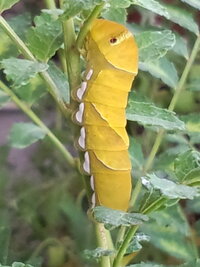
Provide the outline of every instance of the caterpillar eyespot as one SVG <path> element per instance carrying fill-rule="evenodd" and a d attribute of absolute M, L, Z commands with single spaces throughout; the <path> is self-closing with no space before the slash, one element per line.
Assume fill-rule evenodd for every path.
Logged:
<path fill-rule="evenodd" d="M 117 38 L 111 38 L 110 41 L 111 44 L 113 44 L 117 42 Z"/>
<path fill-rule="evenodd" d="M 136 44 L 132 35 L 123 25 L 110 21 L 97 18 L 94 22 L 87 36 L 86 49 L 86 56 L 87 62 L 85 79 L 80 88 L 75 93 L 77 100 L 81 102 L 79 108 L 74 117 L 74 121 L 82 125 L 78 142 L 80 149 L 85 150 L 83 168 L 84 172 L 91 176 L 90 181 L 92 190 L 94 191 L 91 202 L 92 206 L 101 205 L 114 209 L 127 210 L 131 192 L 131 164 L 128 152 L 129 140 L 125 128 L 126 123 L 125 110 L 127 103 L 128 94 L 135 76 L 138 70 L 138 52 Z"/>

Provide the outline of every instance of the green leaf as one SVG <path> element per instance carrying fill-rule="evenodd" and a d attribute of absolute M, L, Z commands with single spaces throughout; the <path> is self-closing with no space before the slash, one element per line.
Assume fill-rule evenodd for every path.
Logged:
<path fill-rule="evenodd" d="M 191 150 L 189 150 L 179 155 L 176 159 L 174 163 L 175 173 L 179 180 L 180 181 L 185 183 L 190 184 L 194 182 L 200 181 L 200 153 L 197 151 Z"/>
<path fill-rule="evenodd" d="M 12 27 L 12 28 L 22 40 L 25 40 L 25 36 L 27 31 L 31 26 L 32 25 L 32 21 L 31 14 L 27 12 L 24 13 L 20 15 L 16 16 L 15 16 L 8 20 L 9 25 Z"/>
<path fill-rule="evenodd" d="M 142 150 L 142 148 L 141 144 L 137 142 L 135 138 L 131 137 L 130 136 L 130 141 L 129 152 L 132 165 L 133 169 L 136 170 L 134 169 L 139 169 L 141 171 L 143 169 L 144 157 Z"/>
<path fill-rule="evenodd" d="M 42 61 L 47 62 L 56 52 L 59 49 L 63 42 L 63 38 L 61 22 L 53 16 L 45 13 L 43 13 L 39 16 L 36 16 L 34 20 L 35 24 L 35 27 L 30 28 L 28 32 L 27 33 L 27 40 L 28 46 L 31 51 L 36 57 L 38 59 Z"/>
<path fill-rule="evenodd" d="M 149 242 L 150 238 L 149 236 L 143 233 L 137 233 L 129 244 L 129 245 L 126 251 L 126 254 L 130 254 L 134 252 L 139 251 L 141 248 L 142 250 L 142 244 L 141 246 L 140 242 L 145 242 L 143 241 Z"/>
<path fill-rule="evenodd" d="M 69 84 L 66 76 L 52 61 L 48 63 L 50 64 L 49 65 L 48 72 L 55 84 L 59 91 L 57 92 L 56 93 L 57 96 L 59 100 L 63 101 L 65 103 L 70 103 L 70 93 Z"/>
<path fill-rule="evenodd" d="M 118 22 L 118 23 L 125 24 L 127 16 L 127 14 L 126 9 L 122 8 L 118 8 L 116 9 L 115 7 L 111 6 L 111 7 L 104 12 L 103 12 L 102 16 L 106 19 Z"/>
<path fill-rule="evenodd" d="M 124 226 L 139 225 L 143 223 L 148 220 L 148 217 L 145 215 L 137 213 L 129 213 L 117 210 L 115 210 L 101 206 L 98 206 L 93 209 L 94 215 L 94 217 L 98 222 L 103 223 L 105 224 L 105 228 L 111 230 L 115 228 L 120 226 Z"/>
<path fill-rule="evenodd" d="M 12 126 L 11 131 L 9 136 L 9 140 L 12 147 L 18 148 L 21 149 L 26 147 L 38 141 L 39 140 L 44 138 L 46 134 L 41 128 L 32 123 L 17 123 Z"/>
<path fill-rule="evenodd" d="M 131 5 L 131 1 L 133 0 L 110 0 L 108 1 L 108 5 L 109 5 L 114 8 L 127 8 Z"/>
<path fill-rule="evenodd" d="M 13 262 L 11 266 L 12 267 L 34 267 L 32 265 L 23 263 L 21 262 Z M 4 266 L 0 265 L 2 267 L 10 267 L 8 266 Z"/>
<path fill-rule="evenodd" d="M 1 107 L 5 104 L 10 100 L 10 97 L 2 91 L 0 89 L 0 107 Z"/>
<path fill-rule="evenodd" d="M 179 55 L 183 56 L 184 58 L 188 60 L 189 56 L 187 44 L 187 41 L 182 37 L 177 34 L 176 35 L 176 40 L 175 44 L 173 48 L 173 51 Z"/>
<path fill-rule="evenodd" d="M 191 6 L 200 10 L 200 1 L 198 0 L 180 0 L 183 2 L 187 3 L 188 5 L 192 5 Z"/>
<path fill-rule="evenodd" d="M 9 9 L 10 8 L 15 4 L 21 0 L 0 0 L 0 13 L 1 13 L 5 10 Z"/>
<path fill-rule="evenodd" d="M 178 75 L 175 67 L 173 63 L 167 60 L 166 56 L 155 61 L 147 62 L 144 63 L 142 62 L 139 63 L 139 67 L 141 70 L 149 72 L 151 75 L 162 80 L 162 81 L 170 87 L 171 87 L 175 88 L 178 82 Z"/>
<path fill-rule="evenodd" d="M 149 125 L 158 127 L 163 128 L 167 130 L 184 130 L 185 128 L 184 123 L 176 117 L 175 113 L 155 106 L 154 104 L 135 100 L 134 101 L 135 97 L 134 93 L 131 93 L 129 98 L 128 105 L 126 110 L 126 114 L 127 120 L 136 121 L 141 124 L 144 125 Z"/>
<path fill-rule="evenodd" d="M 185 122 L 186 130 L 189 132 L 195 132 L 200 133 L 200 118 L 199 113 L 195 113 L 191 114 L 185 115 L 180 116 L 181 120 L 183 120 Z"/>
<path fill-rule="evenodd" d="M 4 72 L 6 75 L 8 80 L 12 80 L 13 82 L 13 87 L 19 87 L 23 85 L 26 85 L 32 77 L 33 77 L 38 73 L 47 70 L 48 66 L 47 64 L 23 59 L 11 58 L 7 59 L 5 59 L 1 61 L 1 68 L 4 68 Z"/>
<path fill-rule="evenodd" d="M 12 18 L 7 20 L 8 23 L 19 36 L 23 41 L 27 30 L 27 28 L 31 26 L 31 17 L 29 13 L 24 13 L 24 14 L 13 17 Z M 12 57 L 16 57 L 18 56 L 20 52 L 15 45 L 8 35 L 0 28 L 0 34 L 1 38 L 0 45 L 0 60 L 5 58 Z"/>
<path fill-rule="evenodd" d="M 148 188 L 152 188 L 160 191 L 162 195 L 170 199 L 193 199 L 196 195 L 197 197 L 198 193 L 197 189 L 192 187 L 176 183 L 170 180 L 164 179 L 165 178 L 160 178 L 153 173 L 151 174 L 146 175 L 148 176 L 142 177 L 142 182 L 144 186 Z"/>
<path fill-rule="evenodd" d="M 131 0 L 131 2 L 133 5 L 137 5 L 153 12 L 161 16 L 163 16 L 167 18 L 169 18 L 169 15 L 165 7 L 158 2 L 154 0 L 150 0 L 146 1 L 142 0 Z"/>
<path fill-rule="evenodd" d="M 115 252 L 112 250 L 106 250 L 100 247 L 97 248 L 93 250 L 87 250 L 89 249 L 84 250 L 84 256 L 88 259 L 96 259 L 96 260 L 102 257 L 103 256 L 109 256 L 113 254 Z"/>
<path fill-rule="evenodd" d="M 180 265 L 182 267 L 199 267 L 200 265 L 200 259 L 196 259 L 194 260 L 184 264 Z"/>
<path fill-rule="evenodd" d="M 139 49 L 139 60 L 142 62 L 153 61 L 158 59 L 164 56 L 167 52 L 169 50 L 175 45 L 175 35 L 169 30 L 165 30 L 163 31 L 148 31 L 140 33 L 135 36 Z"/>
<path fill-rule="evenodd" d="M 192 16 L 187 10 L 183 9 L 180 8 L 174 5 L 173 6 L 169 5 L 164 5 L 166 9 L 170 16 L 169 19 L 170 20 L 178 24 L 182 27 L 185 28 L 194 33 L 197 35 L 199 34 L 198 26 L 196 22 L 194 20 Z"/>
<path fill-rule="evenodd" d="M 39 75 L 36 75 L 35 77 L 30 80 L 28 84 L 15 88 L 14 89 L 15 93 L 23 100 L 29 104 L 31 105 L 39 100 L 39 98 L 40 98 L 47 93 L 46 87 Z"/>
<path fill-rule="evenodd" d="M 192 260 L 196 257 L 194 249 L 192 243 L 191 244 L 190 229 L 187 220 L 184 215 L 182 211 L 178 205 L 176 205 L 165 209 L 161 211 L 157 211 L 150 214 L 150 220 L 146 223 L 141 226 L 141 230 L 150 236 L 150 243 L 160 250 L 176 258 L 188 261 Z"/>
<path fill-rule="evenodd" d="M 99 4 L 105 1 L 103 0 L 63 0 L 63 6 L 64 14 L 60 17 L 66 20 L 71 18 L 72 17 L 73 17 L 79 13 L 84 9 L 85 10 L 91 10 L 94 6 Z"/>
<path fill-rule="evenodd" d="M 142 262 L 138 264 L 135 264 L 127 266 L 125 267 L 164 267 L 164 265 L 162 265 L 154 263 L 146 263 Z"/>

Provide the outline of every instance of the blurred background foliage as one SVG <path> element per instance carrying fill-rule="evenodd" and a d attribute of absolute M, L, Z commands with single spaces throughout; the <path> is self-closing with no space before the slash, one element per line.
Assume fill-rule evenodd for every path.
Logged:
<path fill-rule="evenodd" d="M 91 249 L 95 247 L 95 236 L 92 224 L 87 216 L 88 204 L 83 190 L 82 179 L 78 172 L 66 164 L 61 154 L 53 148 L 48 137 L 22 150 L 13 147 L 17 147 L 15 136 L 19 140 L 19 134 L 11 130 L 13 124 L 17 122 L 30 122 L 17 107 L 9 102 L 9 98 L 0 91 L 0 235 L 0 263 L 8 265 L 17 260 L 28 263 L 34 266 L 63 267 L 96 266 L 96 261 L 87 260 L 83 254 L 84 249 Z M 140 71 L 134 83 L 135 92 L 130 98 L 129 107 L 133 98 L 134 109 L 138 105 L 141 110 L 141 102 L 149 103 L 148 109 L 137 122 L 133 121 L 128 122 L 127 129 L 131 137 L 130 153 L 132 158 L 134 179 L 140 177 L 145 159 L 148 155 L 155 139 L 156 127 L 162 126 L 160 121 L 143 123 L 145 118 L 153 121 L 154 108 L 152 103 L 161 108 L 167 108 L 169 104 L 180 76 L 184 68 L 192 47 L 196 38 L 194 33 L 196 29 L 193 22 L 182 27 L 178 24 L 185 23 L 180 15 L 180 22 L 176 23 L 136 5 L 131 6 L 125 11 L 125 4 L 118 8 L 112 8 L 112 2 L 111 7 L 103 16 L 123 23 L 127 20 L 128 26 L 136 35 L 137 42 L 143 47 L 144 37 L 140 33 L 149 35 L 147 31 L 151 31 L 150 39 L 154 37 L 153 33 L 165 30 L 161 35 L 161 40 L 168 37 L 169 47 L 174 42 L 172 32 L 176 37 L 176 42 L 172 49 L 167 49 L 166 41 L 163 50 L 154 48 L 152 55 L 144 48 L 140 62 Z M 180 204 L 176 204 L 165 209 L 151 214 L 149 223 L 142 226 L 141 230 L 151 238 L 149 242 L 143 242 L 143 247 L 135 258 L 135 262 L 146 261 L 151 261 L 168 265 L 178 265 L 198 257 L 198 248 L 200 244 L 200 201 L 198 197 L 193 200 L 182 200 Z M 169 131 L 166 135 L 152 169 L 172 174 L 174 163 L 179 154 L 191 149 L 196 151 L 200 150 L 200 63 L 200 54 L 191 69 L 188 80 L 175 108 L 175 111 L 186 126 L 187 131 Z M 46 123 L 65 145 L 74 157 L 79 157 L 73 145 L 73 130 L 70 119 L 66 122 L 47 91 L 46 86 L 39 75 L 35 77 L 23 85 L 13 87 L 14 92 L 31 107 Z M 2 14 L 23 41 L 31 47 L 32 25 L 42 22 L 34 20 L 35 15 L 41 15 L 41 9 L 47 9 L 46 1 L 22 0 Z M 16 47 L 5 33 L 0 28 L 0 60 L 12 57 L 18 57 L 19 53 Z M 199 26 L 200 20 L 200 11 L 178 0 L 161 0 L 161 4 L 170 5 L 170 9 L 180 9 L 190 15 Z M 63 53 L 62 48 L 53 56 L 53 62 L 62 68 L 63 64 L 59 60 L 59 53 Z M 0 77 L 7 85 L 13 84 L 6 80 L 5 74 L 1 70 Z M 157 62 L 152 62 L 157 53 L 164 53 Z M 62 45 L 62 32 L 59 37 L 58 48 Z M 182 127 L 175 119 L 173 128 Z M 53 34 L 59 33 L 59 24 L 54 30 Z M 85 10 L 81 16 L 86 17 L 89 10 Z M 81 19 L 77 16 L 77 27 Z M 43 60 L 44 55 L 38 55 Z M 164 121 L 164 128 L 168 127 Z"/>

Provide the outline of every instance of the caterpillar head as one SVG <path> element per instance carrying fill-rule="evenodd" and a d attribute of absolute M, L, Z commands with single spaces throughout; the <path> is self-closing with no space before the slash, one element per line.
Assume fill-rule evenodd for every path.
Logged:
<path fill-rule="evenodd" d="M 100 19 L 96 19 L 90 31 L 91 37 L 98 47 L 100 51 L 104 56 L 106 60 L 116 68 L 130 72 L 137 75 L 138 65 L 138 51 L 136 43 L 132 34 L 128 30 L 127 28 L 120 24 L 108 20 Z"/>

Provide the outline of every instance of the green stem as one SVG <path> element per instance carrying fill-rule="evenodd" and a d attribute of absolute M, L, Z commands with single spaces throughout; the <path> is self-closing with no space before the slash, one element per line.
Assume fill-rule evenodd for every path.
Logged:
<path fill-rule="evenodd" d="M 73 19 L 72 18 L 63 22 L 64 42 L 65 55 L 66 59 L 68 73 L 69 83 L 71 91 L 75 89 L 80 85 L 81 81 L 81 77 L 80 60 L 80 56 L 79 52 L 76 48 L 75 44 L 76 40 L 76 36 L 75 32 Z"/>
<path fill-rule="evenodd" d="M 82 47 L 84 42 L 84 40 L 88 32 L 89 31 L 93 21 L 96 19 L 102 10 L 105 4 L 106 3 L 102 3 L 102 4 L 96 6 L 91 13 L 87 20 L 85 20 L 85 21 L 82 28 L 81 29 L 77 38 L 76 45 L 76 46 L 79 51 Z"/>
<path fill-rule="evenodd" d="M 56 5 L 54 0 L 45 0 L 45 5 L 50 9 L 56 9 Z"/>
<path fill-rule="evenodd" d="M 126 252 L 127 248 L 128 248 L 129 244 L 131 241 L 139 226 L 137 225 L 138 226 L 134 226 L 129 229 L 123 242 L 119 249 L 113 264 L 113 267 L 119 267 L 121 266 L 123 257 Z"/>
<path fill-rule="evenodd" d="M 44 130 L 44 131 L 50 139 L 51 141 L 57 148 L 62 154 L 66 160 L 71 166 L 75 166 L 75 161 L 74 159 L 64 146 L 59 140 L 51 131 L 40 119 L 27 105 L 23 102 L 1 81 L 0 82 L 0 86 L 6 94 L 10 96 L 11 98 L 24 113 L 34 122 L 42 129 Z"/>
<path fill-rule="evenodd" d="M 156 154 L 160 146 L 163 136 L 165 132 L 162 128 L 158 133 L 156 137 L 155 141 L 150 153 L 148 158 L 144 167 L 144 173 L 146 173 L 151 167 L 154 160 Z"/>
<path fill-rule="evenodd" d="M 106 250 L 110 249 L 109 248 L 109 245 L 107 239 L 106 229 L 105 229 L 103 224 L 97 223 L 95 223 L 96 231 L 97 240 L 98 246 Z M 101 256 L 100 267 L 111 267 L 110 259 L 109 256 L 103 256 L 102 258 Z"/>
<path fill-rule="evenodd" d="M 191 54 L 187 62 L 181 77 L 175 90 L 174 89 L 175 93 L 172 99 L 168 108 L 169 111 L 173 111 L 175 107 L 181 93 L 184 89 L 184 86 L 191 68 L 199 50 L 200 42 L 200 34 L 197 38 L 192 50 Z M 158 133 L 151 151 L 148 159 L 144 167 L 145 172 L 147 172 L 151 167 L 155 157 L 156 153 L 157 153 L 163 138 L 165 132 L 163 129 L 158 132 Z"/>
<path fill-rule="evenodd" d="M 13 30 L 10 26 L 2 16 L 0 16 L 0 25 L 2 28 L 15 44 L 17 47 L 21 52 L 25 58 L 29 60 L 36 61 L 36 59 L 28 48 L 25 44 Z M 59 90 L 54 82 L 50 76 L 47 71 L 45 71 L 38 74 L 43 78 L 43 79 L 46 83 L 49 89 L 49 91 L 52 96 L 57 103 L 60 108 L 65 116 L 66 116 L 67 110 L 65 105 L 64 102 L 59 100 L 57 96 Z"/>
<path fill-rule="evenodd" d="M 131 197 L 130 203 L 129 205 L 129 209 L 132 209 L 133 208 L 135 204 L 137 199 L 142 187 L 142 183 L 140 178 L 138 178 L 136 185 L 133 190 Z"/>

